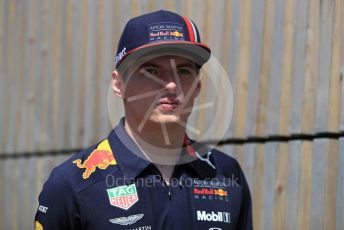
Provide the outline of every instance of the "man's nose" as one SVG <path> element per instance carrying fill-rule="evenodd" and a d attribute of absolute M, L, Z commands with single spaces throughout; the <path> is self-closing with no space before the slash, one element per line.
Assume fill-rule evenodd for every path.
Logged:
<path fill-rule="evenodd" d="M 167 71 L 164 73 L 164 77 L 163 79 L 165 83 L 165 89 L 169 91 L 173 91 L 173 92 L 177 91 L 177 87 L 178 87 L 176 76 L 175 78 L 173 71 Z"/>

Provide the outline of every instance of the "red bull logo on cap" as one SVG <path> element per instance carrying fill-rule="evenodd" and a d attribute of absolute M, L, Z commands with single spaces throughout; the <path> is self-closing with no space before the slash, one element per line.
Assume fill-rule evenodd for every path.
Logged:
<path fill-rule="evenodd" d="M 104 170 L 110 166 L 108 165 L 115 165 L 117 164 L 115 159 L 111 150 L 111 148 L 107 139 L 106 139 L 100 143 L 97 147 L 88 157 L 83 163 L 81 163 L 81 159 L 78 159 L 73 161 L 77 166 L 77 167 L 81 169 L 85 169 L 85 170 L 82 175 L 83 179 L 88 179 L 93 172 L 95 172 L 96 168 L 98 168 Z"/>
<path fill-rule="evenodd" d="M 148 27 L 148 36 L 149 42 L 160 42 L 166 40 L 185 40 L 184 35 L 184 26 L 181 24 L 175 23 L 163 22 L 161 23 L 157 23 L 149 24 Z"/>

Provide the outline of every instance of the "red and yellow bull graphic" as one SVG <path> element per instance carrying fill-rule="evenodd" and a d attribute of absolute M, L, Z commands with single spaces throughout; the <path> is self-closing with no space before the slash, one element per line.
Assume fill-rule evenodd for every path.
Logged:
<path fill-rule="evenodd" d="M 215 195 L 224 196 L 228 196 L 228 192 L 222 189 L 218 189 L 214 190 L 214 192 Z"/>
<path fill-rule="evenodd" d="M 183 33 L 182 33 L 178 31 L 173 31 L 175 32 L 170 32 L 171 37 L 172 36 L 179 37 L 183 37 Z"/>
<path fill-rule="evenodd" d="M 115 159 L 114 158 L 111 148 L 109 144 L 108 139 L 106 139 L 100 143 L 97 147 L 88 157 L 83 163 L 81 163 L 81 159 L 78 159 L 73 161 L 77 166 L 77 167 L 81 169 L 85 169 L 85 170 L 82 175 L 83 179 L 87 179 L 96 169 L 97 168 L 104 170 L 110 166 L 108 165 L 115 165 L 117 164 Z"/>

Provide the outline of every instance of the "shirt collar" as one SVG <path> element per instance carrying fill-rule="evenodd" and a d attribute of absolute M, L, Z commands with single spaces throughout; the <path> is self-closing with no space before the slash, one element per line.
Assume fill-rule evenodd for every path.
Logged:
<path fill-rule="evenodd" d="M 190 139 L 186 136 L 187 139 L 186 148 L 184 148 L 187 152 L 186 154 L 182 154 L 182 155 L 186 155 L 190 157 L 188 160 L 189 163 L 183 164 L 184 166 L 192 168 L 201 179 L 210 179 L 215 177 L 216 175 L 216 169 L 213 163 L 212 154 L 212 152 L 208 145 L 202 145 Z M 185 141 L 184 144 L 185 146 Z"/>
<path fill-rule="evenodd" d="M 122 118 L 119 123 L 112 131 L 109 136 L 109 142 L 113 150 L 118 166 L 120 170 L 123 174 L 125 178 L 124 179 L 128 181 L 135 179 L 138 175 L 150 165 L 153 164 L 145 159 L 144 155 L 140 149 L 133 140 L 128 134 L 124 128 L 124 118 Z"/>
<path fill-rule="evenodd" d="M 147 160 L 141 150 L 130 136 L 129 136 L 124 127 L 125 120 L 122 118 L 119 123 L 112 131 L 109 135 L 109 142 L 113 150 L 118 166 L 120 170 L 123 174 L 126 181 L 131 181 L 137 177 L 143 171 L 148 167 L 153 165 L 153 163 Z M 186 139 L 184 142 L 184 152 L 183 150 L 180 165 L 174 170 L 178 170 L 184 168 L 190 169 L 194 171 L 200 178 L 204 179 L 209 178 L 213 178 L 216 174 L 216 170 L 211 167 L 206 161 L 199 159 L 205 155 L 207 157 L 208 153 L 211 161 L 211 155 L 207 147 L 203 146 L 203 147 L 192 141 L 186 137 Z M 195 149 L 197 149 L 197 155 L 195 150 Z M 182 164 L 184 162 L 189 162 Z"/>

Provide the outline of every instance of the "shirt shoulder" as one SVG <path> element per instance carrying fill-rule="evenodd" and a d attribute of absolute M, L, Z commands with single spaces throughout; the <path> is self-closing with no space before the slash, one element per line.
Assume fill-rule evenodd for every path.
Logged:
<path fill-rule="evenodd" d="M 71 182 L 73 177 L 71 174 L 72 169 L 68 166 L 67 161 L 56 167 L 52 171 L 49 177 L 45 183 L 41 192 L 38 199 L 39 205 L 35 217 L 35 229 L 41 227 L 41 229 L 79 229 L 75 227 L 81 223 L 74 220 L 79 220 L 79 214 L 77 202 L 75 198 L 75 188 L 73 187 Z"/>
<path fill-rule="evenodd" d="M 55 168 L 53 170 L 54 174 L 59 175 L 64 178 L 66 178 L 64 182 L 69 184 L 73 191 L 77 193 L 98 182 L 102 180 L 106 179 L 106 176 L 112 174 L 118 170 L 117 162 L 114 155 L 115 155 L 109 144 L 108 139 L 105 139 L 90 147 L 75 154 L 71 157 Z M 52 183 L 56 183 L 53 176 L 48 179 Z"/>
<path fill-rule="evenodd" d="M 113 152 L 106 138 L 98 143 L 84 150 L 77 153 L 53 169 L 49 177 L 45 183 L 38 199 L 39 203 L 35 218 L 35 224 L 39 226 L 43 226 L 48 229 L 79 229 L 81 222 L 78 200 L 78 194 L 87 188 L 102 180 L 106 179 L 106 175 L 110 174 L 116 171 L 117 167 Z"/>

